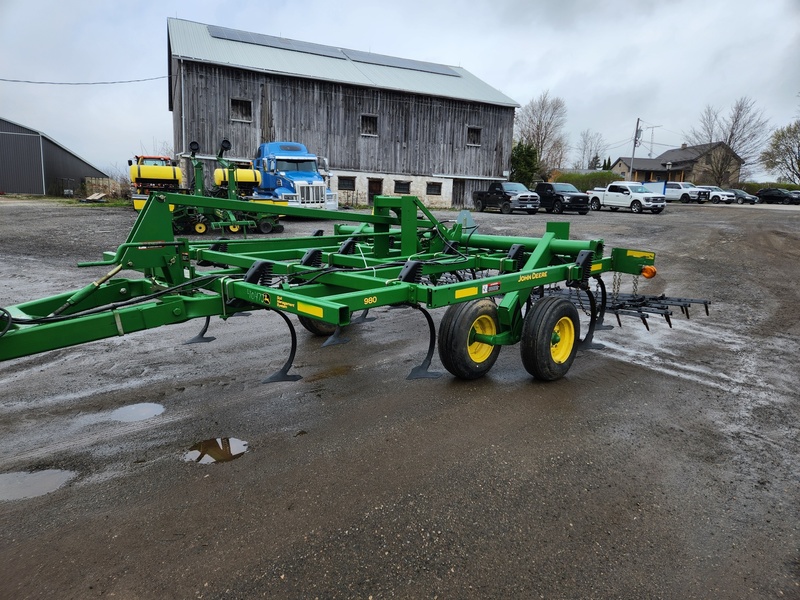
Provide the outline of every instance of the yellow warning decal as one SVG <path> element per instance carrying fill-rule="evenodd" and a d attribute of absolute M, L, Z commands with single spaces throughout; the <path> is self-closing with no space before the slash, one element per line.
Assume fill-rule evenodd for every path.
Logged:
<path fill-rule="evenodd" d="M 646 258 L 644 259 L 654 260 L 655 254 L 651 252 L 640 251 L 628 250 L 627 252 L 627 256 L 635 258 Z"/>
<path fill-rule="evenodd" d="M 599 271 L 601 271 L 603 267 L 602 268 L 602 263 L 598 263 L 596 264 L 592 264 L 591 269 L 592 272 Z"/>
<path fill-rule="evenodd" d="M 323 316 L 323 308 L 316 306 L 307 304 L 303 302 L 298 302 L 297 307 L 298 311 L 320 318 Z"/>
<path fill-rule="evenodd" d="M 455 291 L 455 298 L 457 299 L 478 295 L 478 287 L 470 287 L 461 289 Z"/>

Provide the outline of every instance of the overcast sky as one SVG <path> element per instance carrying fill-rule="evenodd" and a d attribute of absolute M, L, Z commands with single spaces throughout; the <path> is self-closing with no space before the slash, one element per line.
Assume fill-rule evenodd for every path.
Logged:
<path fill-rule="evenodd" d="M 644 122 L 643 146 L 636 149 L 636 156 L 653 156 L 680 144 L 708 104 L 727 112 L 738 98 L 751 97 L 773 127 L 783 127 L 800 117 L 800 0 L 438 0 L 394 2 L 351 0 L 239 0 L 235 1 L 171 0 L 124 2 L 117 0 L 0 0 L 0 78 L 63 83 L 114 81 L 159 78 L 152 81 L 109 85 L 41 85 L 0 81 L 0 117 L 42 132 L 110 175 L 124 169 L 133 154 L 153 153 L 173 143 L 167 96 L 167 18 L 171 17 L 316 43 L 463 67 L 523 106 L 545 91 L 566 101 L 568 142 L 576 146 L 581 132 L 587 129 L 603 135 L 612 159 L 629 155 L 637 117 Z"/>

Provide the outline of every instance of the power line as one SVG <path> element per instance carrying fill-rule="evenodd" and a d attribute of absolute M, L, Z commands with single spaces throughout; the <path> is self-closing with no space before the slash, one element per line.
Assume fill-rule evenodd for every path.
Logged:
<path fill-rule="evenodd" d="M 129 80 L 109 81 L 89 82 L 64 82 L 42 81 L 22 80 L 14 79 L 0 78 L 0 81 L 12 83 L 21 83 L 41 85 L 59 85 L 72 86 L 95 85 L 110 85 L 134 83 L 144 82 L 158 80 L 168 78 L 168 76 L 161 76 L 157 77 Z"/>

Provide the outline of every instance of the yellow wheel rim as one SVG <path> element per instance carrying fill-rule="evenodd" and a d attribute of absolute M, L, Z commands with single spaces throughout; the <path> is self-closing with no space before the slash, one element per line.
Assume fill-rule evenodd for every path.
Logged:
<path fill-rule="evenodd" d="M 195 223 L 194 230 L 194 231 L 199 234 L 203 234 L 207 231 L 207 227 L 205 223 L 201 222 Z"/>
<path fill-rule="evenodd" d="M 481 363 L 487 360 L 491 356 L 494 346 L 486 343 L 475 341 L 470 341 L 468 348 L 468 352 L 470 359 L 476 363 Z M 474 322 L 471 329 L 472 334 L 495 335 L 497 331 L 496 325 L 493 319 L 487 315 L 480 315 Z M 474 337 L 471 335 L 470 340 Z"/>
<path fill-rule="evenodd" d="M 556 324 L 551 337 L 551 356 L 554 362 L 558 364 L 562 364 L 567 361 L 572 351 L 575 341 L 575 328 L 571 319 L 565 316 L 560 319 Z"/>
<path fill-rule="evenodd" d="M 238 233 L 240 230 L 242 228 L 238 225 L 232 225 L 228 227 L 230 233 Z"/>

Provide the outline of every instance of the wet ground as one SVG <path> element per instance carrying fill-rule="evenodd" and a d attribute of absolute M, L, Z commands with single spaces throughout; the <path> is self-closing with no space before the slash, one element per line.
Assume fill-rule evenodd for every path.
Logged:
<path fill-rule="evenodd" d="M 417 310 L 370 310 L 376 320 L 346 329 L 349 344 L 328 347 L 300 328 L 294 382 L 263 384 L 262 379 L 282 366 L 290 347 L 285 325 L 272 313 L 211 321 L 212 343 L 183 345 L 203 324 L 192 322 L 0 363 L 0 508 L 0 597 L 17 598 L 598 598 L 800 598 L 800 288 L 800 209 L 794 206 L 672 205 L 660 215 L 601 212 L 582 216 L 473 214 L 482 232 L 541 236 L 546 220 L 570 221 L 574 239 L 604 239 L 607 246 L 656 250 L 659 275 L 639 291 L 712 300 L 710 316 L 673 317 L 673 329 L 653 318 L 650 333 L 636 319 L 595 335 L 605 348 L 581 352 L 566 378 L 549 384 L 533 381 L 523 369 L 517 347 L 504 348 L 495 367 L 482 380 L 405 379 L 426 354 L 427 326 Z M 0 199 L 0 307 L 80 287 L 103 274 L 106 269 L 74 267 L 122 243 L 136 216 L 129 210 Z M 308 233 L 326 224 L 288 221 L 283 236 Z M 436 355 L 431 370 L 444 371 Z"/>

